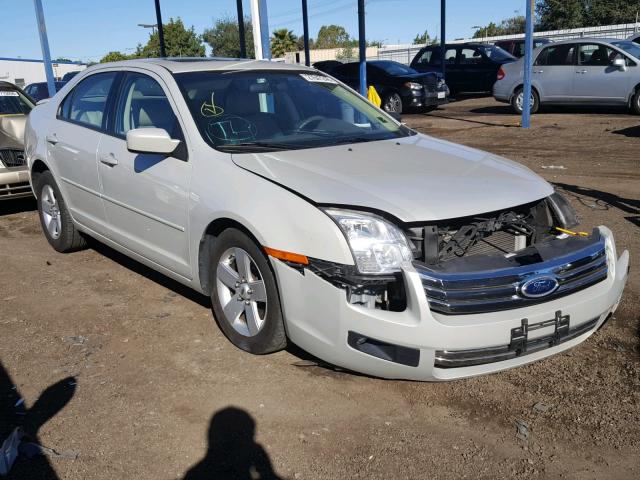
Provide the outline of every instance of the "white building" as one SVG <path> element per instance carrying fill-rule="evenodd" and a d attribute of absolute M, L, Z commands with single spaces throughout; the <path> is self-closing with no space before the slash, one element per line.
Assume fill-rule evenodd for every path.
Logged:
<path fill-rule="evenodd" d="M 21 88 L 32 83 L 41 82 L 46 82 L 46 77 L 43 60 L 0 57 L 0 81 L 7 81 L 15 84 Z M 56 80 L 60 80 L 65 73 L 84 70 L 88 65 L 74 62 L 55 62 L 53 65 L 54 76 Z"/>

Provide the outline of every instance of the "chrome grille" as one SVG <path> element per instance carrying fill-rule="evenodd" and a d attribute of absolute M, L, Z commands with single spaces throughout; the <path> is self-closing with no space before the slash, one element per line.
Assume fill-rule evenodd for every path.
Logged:
<path fill-rule="evenodd" d="M 445 314 L 475 314 L 520 308 L 528 305 L 545 302 L 577 292 L 606 279 L 608 272 L 604 241 L 598 236 L 596 241 L 589 242 L 583 247 L 550 260 L 504 268 L 486 269 L 466 273 L 438 271 L 420 263 L 415 264 L 416 269 L 420 275 L 431 311 Z M 558 281 L 558 288 L 551 293 L 539 298 L 531 298 L 523 295 L 520 288 L 523 283 L 537 275 L 551 275 Z"/>
<path fill-rule="evenodd" d="M 24 151 L 17 149 L 0 149 L 0 163 L 7 167 L 15 167 L 22 166 L 26 165 L 26 161 Z"/>

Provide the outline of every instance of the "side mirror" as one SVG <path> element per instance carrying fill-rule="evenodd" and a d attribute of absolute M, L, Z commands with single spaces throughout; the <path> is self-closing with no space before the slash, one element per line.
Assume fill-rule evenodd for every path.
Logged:
<path fill-rule="evenodd" d="M 181 141 L 170 137 L 166 130 L 157 128 L 139 128 L 130 130 L 126 134 L 127 149 L 133 152 L 164 154 L 172 154 Z"/>
<path fill-rule="evenodd" d="M 401 116 L 399 113 L 395 112 L 388 112 L 386 113 L 400 123 L 402 122 Z"/>
<path fill-rule="evenodd" d="M 626 63 L 625 59 L 621 58 L 617 58 L 613 60 L 612 65 L 617 68 L 617 69 L 622 71 L 626 71 Z"/>

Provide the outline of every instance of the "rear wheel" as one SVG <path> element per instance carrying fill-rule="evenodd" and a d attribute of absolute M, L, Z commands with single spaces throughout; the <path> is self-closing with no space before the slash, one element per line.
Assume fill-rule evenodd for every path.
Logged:
<path fill-rule="evenodd" d="M 639 87 L 632 98 L 632 102 L 631 104 L 632 108 L 635 113 L 640 115 L 640 87 Z"/>
<path fill-rule="evenodd" d="M 511 105 L 514 111 L 519 114 L 522 114 L 523 110 L 524 99 L 524 95 L 523 88 L 521 87 L 516 91 L 512 97 L 511 101 Z M 531 92 L 530 103 L 530 113 L 533 114 L 537 113 L 539 109 L 539 97 L 536 91 L 532 88 Z"/>
<path fill-rule="evenodd" d="M 287 344 L 285 330 L 275 278 L 265 255 L 249 236 L 236 229 L 227 229 L 216 239 L 212 256 L 212 291 L 211 296 L 213 313 L 222 331 L 231 342 L 239 348 L 254 354 L 265 354 L 283 349 Z"/>
<path fill-rule="evenodd" d="M 393 92 L 385 95 L 382 101 L 382 105 L 383 109 L 387 112 L 391 112 L 401 114 L 403 109 L 402 104 L 402 99 L 398 93 Z"/>
<path fill-rule="evenodd" d="M 56 250 L 63 253 L 75 251 L 86 247 L 86 242 L 74 225 L 72 219 L 65 202 L 57 185 L 50 171 L 45 171 L 38 176 L 36 186 L 38 211 L 43 231 L 50 245 Z"/>

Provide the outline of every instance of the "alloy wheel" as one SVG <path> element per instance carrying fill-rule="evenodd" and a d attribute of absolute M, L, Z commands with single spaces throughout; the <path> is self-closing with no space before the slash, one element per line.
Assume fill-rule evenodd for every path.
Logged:
<path fill-rule="evenodd" d="M 523 91 L 520 91 L 517 96 L 516 99 L 516 105 L 519 111 L 523 111 L 524 107 L 524 95 Z M 530 110 L 532 110 L 534 106 L 535 99 L 533 93 L 531 93 L 530 100 Z"/>
<path fill-rule="evenodd" d="M 42 214 L 45 226 L 51 238 L 56 239 L 60 237 L 62 228 L 60 211 L 58 202 L 53 189 L 50 185 L 46 184 L 43 188 L 41 194 L 42 195 L 41 204 Z"/>
<path fill-rule="evenodd" d="M 386 100 L 384 107 L 384 110 L 388 112 L 399 112 L 401 109 L 401 100 L 399 96 L 397 95 L 390 95 Z"/>
<path fill-rule="evenodd" d="M 258 334 L 265 324 L 267 313 L 267 297 L 264 278 L 253 258 L 243 249 L 236 247 L 225 250 L 219 261 L 216 270 L 217 289 L 220 302 L 224 315 L 224 320 L 243 336 L 252 337 Z"/>

